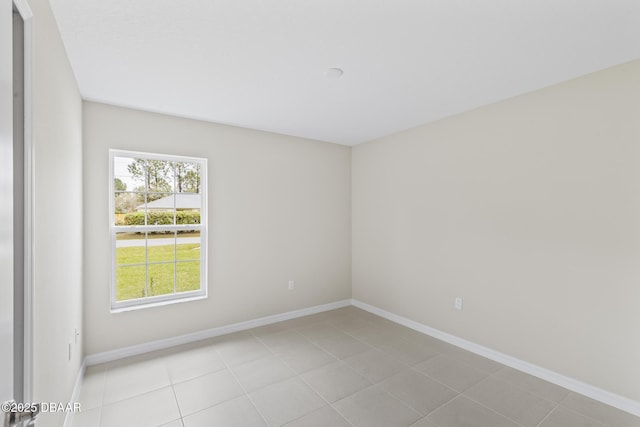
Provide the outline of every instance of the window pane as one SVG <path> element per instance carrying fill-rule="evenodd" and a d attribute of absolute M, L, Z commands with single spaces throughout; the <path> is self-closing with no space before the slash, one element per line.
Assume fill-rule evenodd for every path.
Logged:
<path fill-rule="evenodd" d="M 148 193 L 168 193 L 174 191 L 174 173 L 171 161 L 163 160 L 146 160 L 147 185 L 146 188 Z"/>
<path fill-rule="evenodd" d="M 147 225 L 166 225 L 175 224 L 175 195 L 171 193 L 156 193 L 152 194 L 147 194 L 147 203 L 146 207 L 147 215 Z"/>
<path fill-rule="evenodd" d="M 148 262 L 173 262 L 175 259 L 175 232 L 152 232 L 148 234 L 147 250 L 148 256 Z"/>
<path fill-rule="evenodd" d="M 178 224 L 200 224 L 201 222 L 200 216 L 201 198 L 201 194 L 191 193 L 178 193 L 176 196 L 176 205 L 177 209 L 176 218 Z"/>
<path fill-rule="evenodd" d="M 176 288 L 177 292 L 191 291 L 200 289 L 200 261 L 190 261 L 186 262 L 176 262 L 176 279 L 177 277 Z"/>
<path fill-rule="evenodd" d="M 148 296 L 154 296 L 174 293 L 174 286 L 175 278 L 174 274 L 175 270 L 175 263 L 164 263 L 162 264 L 150 264 L 148 267 Z"/>
<path fill-rule="evenodd" d="M 176 187 L 176 192 L 181 193 L 200 193 L 200 188 L 201 184 L 200 179 L 200 165 L 196 163 L 182 162 L 176 162 L 174 166 L 176 175 L 175 181 Z"/>
<path fill-rule="evenodd" d="M 114 195 L 114 221 L 115 225 L 144 225 L 144 212 L 137 213 L 138 209 L 144 210 L 144 194 L 131 192 L 116 192 Z"/>
<path fill-rule="evenodd" d="M 201 240 L 199 231 L 191 231 L 189 232 L 181 232 L 177 234 L 177 260 L 200 260 L 200 254 Z"/>
<path fill-rule="evenodd" d="M 146 265 L 136 266 L 116 267 L 116 300 L 120 301 L 145 297 L 146 269 Z"/>
<path fill-rule="evenodd" d="M 116 234 L 116 265 L 146 263 L 145 252 L 145 242 L 146 238 L 145 233 L 130 233 L 120 232 Z"/>
<path fill-rule="evenodd" d="M 145 185 L 145 173 L 144 160 L 125 157 L 114 157 L 114 191 L 144 191 Z"/>

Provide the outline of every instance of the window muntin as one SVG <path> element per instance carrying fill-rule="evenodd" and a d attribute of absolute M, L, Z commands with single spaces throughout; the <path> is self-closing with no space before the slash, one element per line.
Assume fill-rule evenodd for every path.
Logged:
<path fill-rule="evenodd" d="M 206 296 L 206 159 L 110 150 L 110 222 L 112 253 L 111 306 L 115 310 Z"/>

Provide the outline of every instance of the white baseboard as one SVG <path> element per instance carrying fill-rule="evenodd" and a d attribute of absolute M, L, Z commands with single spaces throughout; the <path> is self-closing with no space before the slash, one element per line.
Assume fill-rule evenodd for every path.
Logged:
<path fill-rule="evenodd" d="M 351 300 L 346 300 L 340 301 L 269 316 L 214 328 L 160 340 L 150 342 L 86 356 L 84 360 L 84 365 L 89 366 L 112 361 L 128 357 L 198 341 L 218 336 L 262 326 L 282 321 L 327 311 L 351 305 Z"/>
<path fill-rule="evenodd" d="M 82 382 L 86 368 L 86 358 L 82 363 L 79 369 L 74 386 L 71 398 L 68 402 L 72 402 L 73 403 L 78 402 L 82 386 Z M 65 418 L 64 422 L 63 427 L 71 427 L 73 424 L 73 420 L 74 412 L 66 412 Z"/>
<path fill-rule="evenodd" d="M 414 321 L 360 301 L 356 299 L 351 299 L 352 305 L 394 322 L 451 344 L 518 370 L 542 379 L 593 399 L 640 417 L 640 402 L 635 401 L 549 370 L 505 354 Z"/>

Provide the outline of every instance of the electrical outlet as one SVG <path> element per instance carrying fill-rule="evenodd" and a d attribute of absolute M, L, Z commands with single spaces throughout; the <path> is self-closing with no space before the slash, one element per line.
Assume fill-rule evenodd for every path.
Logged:
<path fill-rule="evenodd" d="M 295 282 L 293 280 L 289 280 L 288 285 L 288 289 L 291 291 L 295 289 Z"/>
<path fill-rule="evenodd" d="M 462 310 L 463 306 L 463 299 L 460 297 L 456 297 L 454 301 L 454 308 L 457 310 Z"/>

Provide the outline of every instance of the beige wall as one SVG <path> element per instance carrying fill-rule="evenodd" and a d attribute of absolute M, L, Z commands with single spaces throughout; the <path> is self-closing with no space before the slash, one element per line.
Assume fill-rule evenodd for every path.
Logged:
<path fill-rule="evenodd" d="M 353 297 L 362 301 L 491 348 L 640 402 L 640 166 L 640 60 L 627 64 L 355 147 L 352 152 L 353 232 Z M 464 311 L 455 311 L 452 304 L 456 295 L 464 298 Z"/>
<path fill-rule="evenodd" d="M 74 384 L 82 359 L 82 340 L 75 344 L 73 329 L 82 327 L 82 106 L 74 75 L 70 67 L 48 0 L 28 0 L 33 11 L 34 57 L 33 105 L 35 164 L 35 275 L 34 279 L 35 293 L 35 372 L 34 401 L 67 402 L 71 396 Z M 39 417 L 38 426 L 58 426 L 63 423 L 64 413 L 46 413 Z M 72 342 L 71 361 L 68 357 L 68 345 Z"/>
<path fill-rule="evenodd" d="M 84 296 L 85 354 L 96 353 L 344 299 L 351 297 L 350 160 L 349 147 L 138 111 L 88 102 L 84 102 L 84 194 L 85 292 Z M 109 277 L 108 148 L 202 157 L 208 158 L 209 272 L 208 276 L 209 297 L 205 300 L 114 314 L 109 312 Z M 287 281 L 296 280 L 296 291 L 287 291 Z"/>

